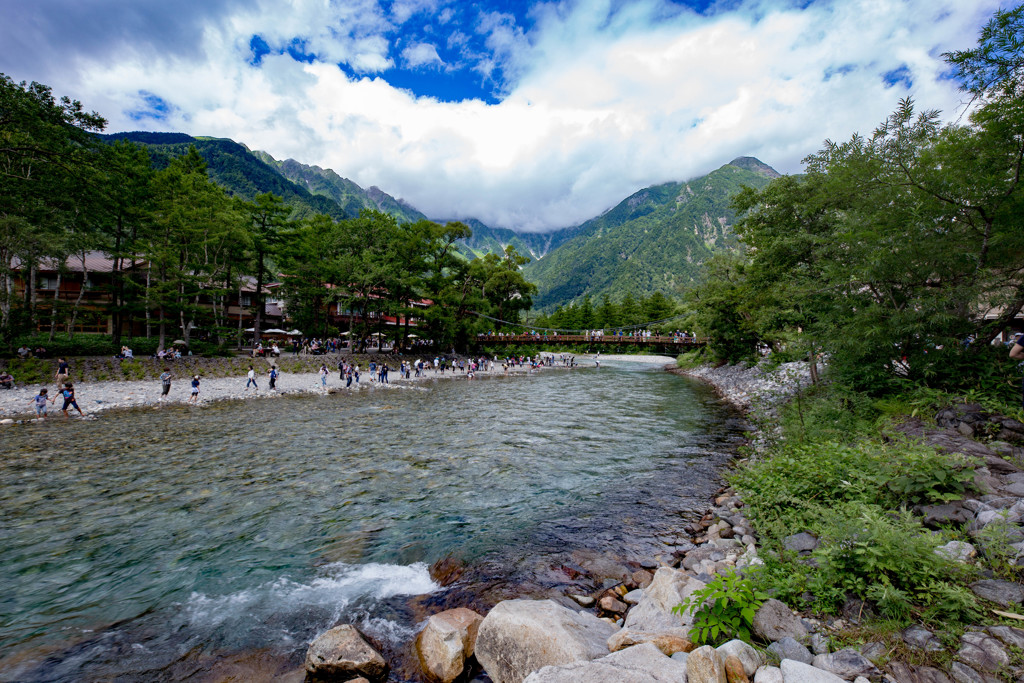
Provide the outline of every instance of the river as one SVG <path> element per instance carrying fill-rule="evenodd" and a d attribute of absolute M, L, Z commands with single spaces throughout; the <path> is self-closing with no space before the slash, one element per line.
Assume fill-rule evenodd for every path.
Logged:
<path fill-rule="evenodd" d="M 48 420 L 4 429 L 0 498 L 0 681 L 265 679 L 300 668 L 307 644 L 316 634 L 342 621 L 356 623 L 392 657 L 405 658 L 418 622 L 440 608 L 465 604 L 483 610 L 503 597 L 556 595 L 593 589 L 602 564 L 670 557 L 686 540 L 681 527 L 701 514 L 720 484 L 718 473 L 740 439 L 741 421 L 703 386 L 648 364 L 603 361 L 601 369 L 551 370 L 524 377 L 433 381 L 352 395 L 307 396 L 105 413 L 97 420 Z M 444 558 L 455 583 L 442 587 L 427 569 Z M 398 666 L 392 680 L 407 680 L 413 668 Z"/>

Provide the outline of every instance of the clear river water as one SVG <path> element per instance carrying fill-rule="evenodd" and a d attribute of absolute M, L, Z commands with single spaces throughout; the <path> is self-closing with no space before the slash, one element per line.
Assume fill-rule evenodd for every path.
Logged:
<path fill-rule="evenodd" d="M 720 484 L 718 473 L 740 441 L 742 420 L 701 384 L 637 362 L 603 362 L 601 369 L 548 370 L 524 377 L 431 381 L 350 395 L 308 396 L 104 413 L 98 420 L 53 420 L 4 428 L 0 453 L 0 681 L 163 680 L 267 680 L 300 669 L 308 641 L 337 622 L 357 623 L 393 661 L 407 662 L 417 623 L 441 608 L 463 605 L 483 610 L 503 598 L 555 596 L 601 588 L 602 569 L 670 556 L 688 543 L 682 526 L 701 515 Z M 391 677 L 397 681 L 415 679 L 415 667 L 398 665 Z"/>

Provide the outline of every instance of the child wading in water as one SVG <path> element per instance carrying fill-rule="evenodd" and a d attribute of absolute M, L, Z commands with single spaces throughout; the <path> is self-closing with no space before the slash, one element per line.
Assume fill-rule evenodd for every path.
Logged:
<path fill-rule="evenodd" d="M 65 418 L 69 417 L 68 410 L 69 407 L 73 407 L 79 412 L 80 416 L 84 416 L 84 414 L 78 405 L 75 396 L 73 385 L 71 382 L 66 382 L 61 393 L 63 397 L 64 401 L 62 408 Z"/>
<path fill-rule="evenodd" d="M 56 400 L 56 396 L 52 399 L 48 398 L 48 390 L 45 388 L 41 388 L 39 394 L 31 399 L 35 406 L 38 419 L 47 417 L 47 400 L 52 404 Z"/>

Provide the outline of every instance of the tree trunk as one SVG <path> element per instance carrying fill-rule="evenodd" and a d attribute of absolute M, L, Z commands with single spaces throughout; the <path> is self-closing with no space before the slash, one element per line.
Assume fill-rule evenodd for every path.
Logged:
<path fill-rule="evenodd" d="M 262 291 L 264 279 L 264 253 L 262 249 L 259 249 L 257 255 L 257 279 L 254 303 L 256 308 L 255 312 L 253 328 L 253 348 L 260 342 L 260 329 L 262 321 L 263 307 Z"/>
<path fill-rule="evenodd" d="M 73 306 L 70 320 L 69 331 L 69 339 L 73 339 L 74 335 L 74 328 L 81 301 L 83 300 L 86 289 L 86 285 L 88 281 L 88 272 L 86 264 L 86 252 L 83 251 L 81 255 L 82 271 L 82 282 L 78 296 Z"/>
<path fill-rule="evenodd" d="M 30 331 L 34 335 L 38 327 L 37 312 L 37 278 L 38 268 L 34 261 L 30 266 L 29 273 L 28 292 L 29 298 Z"/>
<path fill-rule="evenodd" d="M 54 291 L 53 302 L 51 313 L 50 328 L 48 341 L 52 343 L 55 334 L 57 319 L 57 315 L 59 304 L 59 299 L 60 289 L 62 282 L 62 274 L 58 269 L 56 283 Z"/>
<path fill-rule="evenodd" d="M 150 339 L 152 336 L 151 318 L 150 297 L 151 275 L 151 264 L 147 264 L 146 276 L 145 299 L 146 338 Z"/>

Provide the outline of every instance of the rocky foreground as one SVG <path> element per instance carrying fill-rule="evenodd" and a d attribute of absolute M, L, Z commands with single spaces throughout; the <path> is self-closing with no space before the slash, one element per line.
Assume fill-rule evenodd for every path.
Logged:
<path fill-rule="evenodd" d="M 568 595 L 562 600 L 510 600 L 499 603 L 484 616 L 462 607 L 433 615 L 425 622 L 415 644 L 425 679 L 447 683 L 464 679 L 480 667 L 494 683 L 784 683 L 990 683 L 1024 679 L 1024 671 L 1014 668 L 1024 647 L 1024 630 L 1004 625 L 978 623 L 952 644 L 921 626 L 913 626 L 884 641 L 871 641 L 857 648 L 832 647 L 839 637 L 858 626 L 861 613 L 854 604 L 841 617 L 821 620 L 803 617 L 776 599 L 767 600 L 755 614 L 753 630 L 764 650 L 735 639 L 718 647 L 696 647 L 689 638 L 692 616 L 671 610 L 719 573 L 760 563 L 757 541 L 743 512 L 743 501 L 732 491 L 723 491 L 700 521 L 686 527 L 694 545 L 678 552 L 672 562 L 649 562 L 609 582 L 596 595 Z M 934 428 L 912 419 L 901 430 L 950 453 L 966 453 L 983 461 L 976 471 L 977 496 L 968 500 L 916 509 L 930 528 L 963 523 L 976 539 L 992 524 L 1002 525 L 1011 556 L 1024 563 L 1024 472 L 1015 464 L 1022 456 L 1024 424 L 965 405 L 940 413 Z M 387 677 L 388 665 L 353 626 L 343 625 L 326 632 L 309 647 L 305 670 L 313 679 L 380 681 Z M 692 374 L 712 383 L 723 396 L 748 410 L 769 414 L 810 379 L 799 362 L 768 372 L 752 368 L 701 369 Z M 1024 585 L 987 577 L 974 583 L 971 588 L 994 611 L 1011 615 L 1024 601 Z M 962 563 L 974 562 L 979 550 L 970 543 L 952 542 L 936 550 Z M 819 540 L 805 532 L 786 539 L 788 549 L 810 556 Z M 915 652 L 931 654 L 931 660 L 949 662 L 942 668 L 911 665 Z M 986 445 L 969 438 L 976 433 L 996 434 L 999 440 Z"/>

